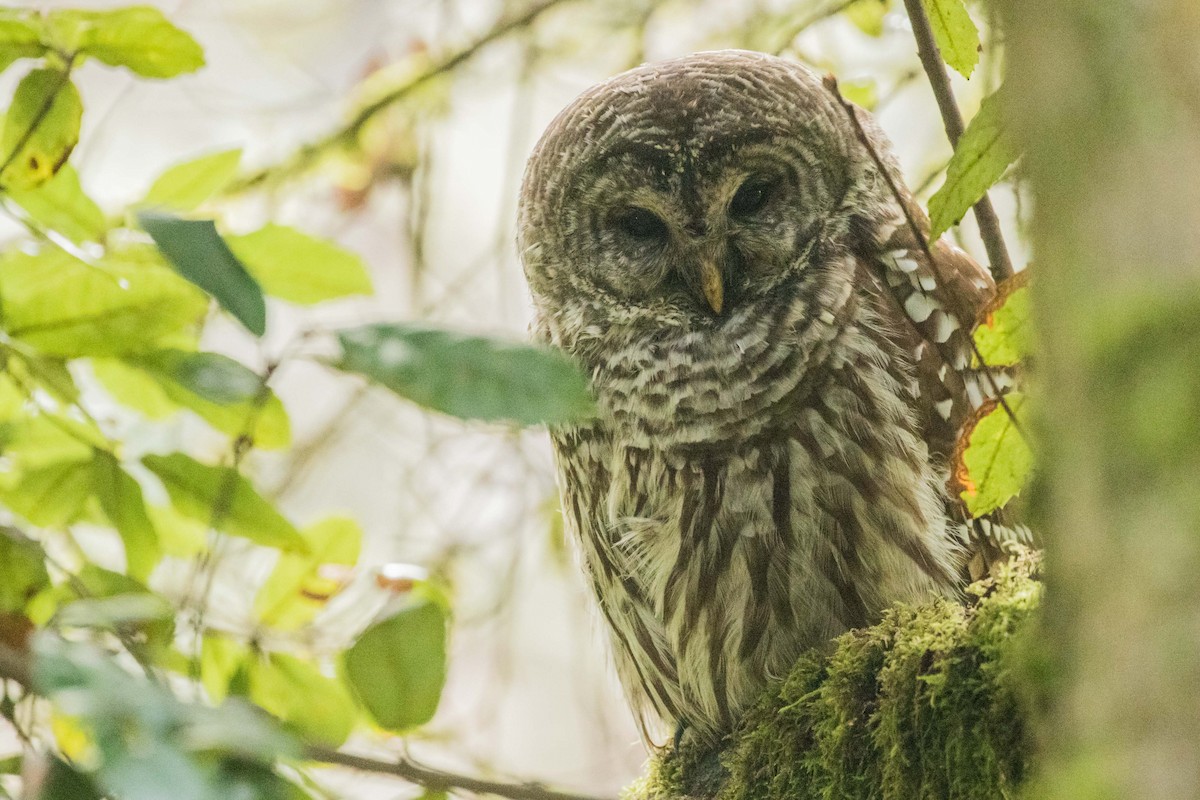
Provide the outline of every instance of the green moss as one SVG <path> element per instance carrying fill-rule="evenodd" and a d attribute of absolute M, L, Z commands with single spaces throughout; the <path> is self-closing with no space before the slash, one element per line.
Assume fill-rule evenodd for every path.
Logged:
<path fill-rule="evenodd" d="M 1041 595 L 1036 556 L 1022 555 L 1000 568 L 996 577 L 969 587 L 967 605 L 943 601 L 916 608 L 898 607 L 875 626 L 843 635 L 829 654 L 814 652 L 803 657 L 786 680 L 769 691 L 717 753 L 689 745 L 657 756 L 647 777 L 626 792 L 628 800 L 665 800 L 684 797 L 754 800 L 773 798 L 830 800 L 976 800 L 1014 797 L 1025 776 L 1030 750 L 1014 668 L 1014 652 Z"/>

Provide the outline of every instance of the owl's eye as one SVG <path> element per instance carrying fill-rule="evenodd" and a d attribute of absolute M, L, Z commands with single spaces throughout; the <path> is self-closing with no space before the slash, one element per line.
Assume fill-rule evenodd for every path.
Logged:
<path fill-rule="evenodd" d="M 664 221 L 653 213 L 643 208 L 631 207 L 621 212 L 616 218 L 616 225 L 625 233 L 635 239 L 644 240 L 660 239 L 665 237 L 667 230 Z"/>
<path fill-rule="evenodd" d="M 747 216 L 755 213 L 763 208 L 769 198 L 774 187 L 774 183 L 768 180 L 752 178 L 741 185 L 735 194 L 730 204 L 730 213 L 735 216 Z"/>

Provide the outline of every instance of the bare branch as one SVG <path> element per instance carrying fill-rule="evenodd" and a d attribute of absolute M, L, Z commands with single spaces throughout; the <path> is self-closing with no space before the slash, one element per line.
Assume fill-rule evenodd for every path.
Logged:
<path fill-rule="evenodd" d="M 965 129 L 965 124 L 952 92 L 945 66 L 921 0 L 904 0 L 906 9 L 911 21 L 919 57 L 936 99 L 948 139 L 955 149 Z M 989 260 L 989 268 L 997 283 L 1012 276 L 1014 271 L 994 208 L 986 192 L 974 206 L 973 210 Z"/>
<path fill-rule="evenodd" d="M 342 146 L 352 144 L 359 133 L 376 115 L 402 100 L 432 80 L 455 69 L 488 45 L 516 30 L 526 27 L 551 8 L 573 0 L 542 0 L 516 16 L 503 19 L 477 40 L 435 63 L 360 110 L 346 124 L 323 137 L 299 148 L 292 156 L 282 163 L 253 172 L 238 179 L 224 193 L 227 197 L 260 187 L 268 182 L 294 177 L 307 171 L 328 152 Z"/>
<path fill-rule="evenodd" d="M 306 756 L 313 761 L 347 767 L 362 771 L 396 776 L 434 791 L 458 789 L 476 793 L 496 795 L 514 800 L 604 800 L 593 796 L 580 795 L 555 791 L 534 783 L 519 784 L 491 781 L 437 770 L 415 764 L 405 759 L 388 761 L 355 755 L 312 745 L 306 751 Z"/>

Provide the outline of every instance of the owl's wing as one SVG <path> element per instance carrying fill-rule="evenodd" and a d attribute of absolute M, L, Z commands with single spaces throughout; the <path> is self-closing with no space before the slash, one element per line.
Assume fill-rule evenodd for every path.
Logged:
<path fill-rule="evenodd" d="M 972 336 L 979 314 L 995 295 L 995 283 L 987 271 L 959 248 L 941 239 L 924 245 L 905 218 L 892 230 L 883 229 L 864 242 L 858 253 L 860 276 L 874 298 L 877 312 L 889 336 L 902 351 L 910 354 L 913 371 L 910 393 L 932 455 L 948 463 L 959 434 L 973 412 L 992 396 L 1004 378 L 973 369 Z M 906 199 L 909 217 L 925 238 L 929 227 L 926 216 L 916 203 Z"/>

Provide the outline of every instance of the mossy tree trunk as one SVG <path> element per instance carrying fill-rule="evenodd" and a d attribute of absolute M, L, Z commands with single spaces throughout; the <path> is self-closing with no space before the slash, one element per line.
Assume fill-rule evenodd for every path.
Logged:
<path fill-rule="evenodd" d="M 1026 165 L 1034 196 L 1035 293 L 1041 341 L 1043 490 L 1036 501 L 1047 549 L 1046 618 L 1040 646 L 1051 705 L 1044 723 L 1045 769 L 1036 796 L 1053 798 L 1200 798 L 1200 4 L 1193 0 L 1005 0 L 1011 112 L 1027 148 Z"/>

